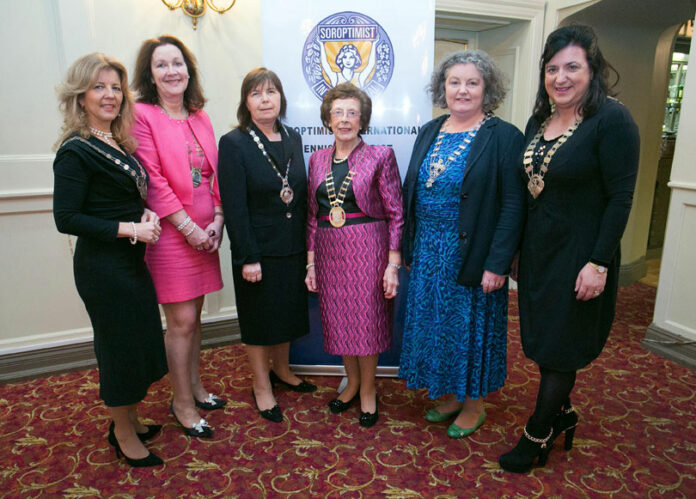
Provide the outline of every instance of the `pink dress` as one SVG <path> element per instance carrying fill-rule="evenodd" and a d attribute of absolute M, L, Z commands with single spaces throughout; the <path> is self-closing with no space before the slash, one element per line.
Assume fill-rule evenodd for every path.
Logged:
<path fill-rule="evenodd" d="M 215 172 L 217 156 L 214 139 L 212 127 L 206 114 L 201 111 L 194 113 L 186 120 L 173 120 L 156 106 L 138 103 L 133 134 L 139 142 L 136 154 L 147 170 L 150 177 L 147 205 L 161 217 L 162 232 L 158 242 L 147 247 L 146 262 L 153 280 L 159 303 L 171 303 L 187 301 L 221 289 L 223 285 L 218 254 L 199 251 L 191 247 L 183 236 L 165 217 L 183 208 L 195 223 L 204 230 L 213 220 L 215 206 L 220 204 Z M 194 188 L 191 174 L 191 162 L 202 171 L 201 184 Z M 196 143 L 204 154 L 200 156 L 196 154 Z"/>

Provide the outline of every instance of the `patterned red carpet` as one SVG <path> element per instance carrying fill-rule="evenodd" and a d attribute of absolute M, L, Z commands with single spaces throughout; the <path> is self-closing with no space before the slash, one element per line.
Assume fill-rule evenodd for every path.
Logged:
<path fill-rule="evenodd" d="M 580 417 L 574 448 L 566 453 L 558 440 L 546 468 L 537 468 L 525 476 L 500 471 L 496 457 L 515 443 L 533 405 L 538 376 L 533 365 L 521 355 L 516 306 L 511 306 L 509 372 L 506 387 L 486 401 L 487 420 L 483 427 L 468 439 L 454 441 L 445 436 L 447 423 L 431 424 L 423 420 L 424 411 L 436 404 L 421 391 L 408 391 L 401 380 L 379 379 L 380 421 L 370 430 L 357 425 L 357 406 L 340 415 L 332 415 L 325 406 L 332 397 L 339 378 L 321 376 L 311 380 L 321 386 L 317 393 L 300 395 L 280 389 L 275 393 L 287 419 L 280 425 L 261 419 L 253 409 L 245 356 L 240 344 L 203 352 L 207 386 L 231 400 L 224 411 L 213 411 L 207 416 L 216 433 L 214 440 L 187 439 L 168 414 L 169 388 L 166 380 L 155 385 L 141 411 L 150 422 L 166 423 L 163 430 L 149 446 L 166 461 L 164 466 L 148 469 L 132 469 L 117 459 L 106 439 L 108 415 L 97 396 L 97 377 L 94 369 L 0 387 L 0 494 L 6 497 L 263 497 L 497 497 L 530 496 L 595 497 L 696 497 L 696 373 L 647 352 L 639 346 L 653 313 L 654 289 L 639 283 L 620 290 L 617 320 L 606 350 L 592 366 L 579 374 L 573 400 Z"/>

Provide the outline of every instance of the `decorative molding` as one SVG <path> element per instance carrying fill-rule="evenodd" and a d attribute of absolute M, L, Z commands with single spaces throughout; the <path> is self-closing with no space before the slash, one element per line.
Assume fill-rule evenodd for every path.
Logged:
<path fill-rule="evenodd" d="M 690 369 L 696 370 L 696 340 L 690 340 L 658 326 L 653 322 L 647 329 L 645 337 L 641 344 L 646 349 L 650 351 Z"/>
<path fill-rule="evenodd" d="M 666 185 L 672 189 L 676 189 L 692 191 L 696 191 L 696 183 L 691 182 L 677 181 L 671 181 Z"/>
<path fill-rule="evenodd" d="M 0 166 L 3 166 L 3 163 L 45 163 L 52 164 L 55 158 L 55 154 L 0 154 Z"/>
<path fill-rule="evenodd" d="M 0 191 L 0 200 L 3 201 L 7 200 L 8 201 L 41 198 L 47 197 L 52 198 L 54 192 L 50 189 L 35 189 L 31 190 L 11 191 Z"/>
<path fill-rule="evenodd" d="M 636 282 L 642 278 L 647 274 L 648 266 L 645 256 L 643 256 L 633 262 L 620 265 L 619 274 L 619 286 L 627 286 Z"/>
<path fill-rule="evenodd" d="M 488 16 L 494 18 L 504 18 L 525 20 L 529 20 L 533 18 L 545 9 L 545 1 L 539 0 L 491 0 L 484 2 L 477 0 L 436 0 L 436 12 L 458 12 L 463 13 L 468 16 Z"/>
<path fill-rule="evenodd" d="M 40 348 L 32 350 L 0 355 L 0 385 L 30 379 L 49 376 L 78 370 L 94 368 L 96 364 L 92 341 Z M 202 325 L 202 348 L 212 348 L 239 342 L 241 337 L 237 318 L 207 323 Z"/>
<path fill-rule="evenodd" d="M 52 208 L 52 164 L 56 155 L 50 154 L 2 154 L 0 158 L 0 174 L 9 181 L 5 182 L 0 190 L 0 214 L 43 212 L 50 212 Z"/>
<path fill-rule="evenodd" d="M 16 214 L 23 213 L 33 213 L 52 212 L 53 206 L 53 193 L 40 190 L 35 191 L 11 192 L 0 192 L 0 215 Z"/>

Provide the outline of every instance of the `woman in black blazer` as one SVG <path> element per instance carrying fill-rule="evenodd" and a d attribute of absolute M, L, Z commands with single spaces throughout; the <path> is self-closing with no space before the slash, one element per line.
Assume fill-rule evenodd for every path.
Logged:
<path fill-rule="evenodd" d="M 231 243 L 234 285 L 241 334 L 254 376 L 252 394 L 261 416 L 275 422 L 282 422 L 282 413 L 272 393 L 272 383 L 278 382 L 295 391 L 308 392 L 316 390 L 316 386 L 297 378 L 289 369 L 289 342 L 309 332 L 307 293 L 304 283 L 306 257 L 305 240 L 307 180 L 300 136 L 293 130 L 286 128 L 279 119 L 285 115 L 286 103 L 281 82 L 275 73 L 265 68 L 256 68 L 243 79 L 237 115 L 239 126 L 220 139 L 218 170 L 220 191 L 227 230 Z"/>
<path fill-rule="evenodd" d="M 449 400 L 425 413 L 426 421 L 441 422 L 456 417 L 446 432 L 452 438 L 462 438 L 474 432 L 485 420 L 483 397 L 503 386 L 506 375 L 507 275 L 520 238 L 523 208 L 523 189 L 516 168 L 522 145 L 522 133 L 513 126 L 492 115 L 492 111 L 502 102 L 505 94 L 501 73 L 483 51 L 468 50 L 452 54 L 443 60 L 433 75 L 430 88 L 434 104 L 448 109 L 450 113 L 426 124 L 421 130 L 414 146 L 404 186 L 405 225 L 403 243 L 404 260 L 411 270 L 399 376 L 406 379 L 409 388 L 428 388 L 431 399 L 450 394 Z"/>

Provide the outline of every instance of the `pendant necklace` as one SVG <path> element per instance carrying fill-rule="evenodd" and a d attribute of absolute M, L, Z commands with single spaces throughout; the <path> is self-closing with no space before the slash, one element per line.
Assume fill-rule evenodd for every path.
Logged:
<path fill-rule="evenodd" d="M 194 142 L 195 154 L 200 160 L 199 166 L 195 166 L 193 158 L 193 152 L 188 141 L 186 141 L 188 157 L 192 180 L 193 186 L 195 188 L 201 185 L 202 179 L 202 169 L 205 155 L 200 145 L 196 139 L 194 134 Z"/>
<path fill-rule="evenodd" d="M 345 224 L 346 218 L 345 210 L 342 208 L 348 188 L 355 174 L 355 170 L 349 170 L 341 185 L 337 196 L 335 192 L 333 173 L 330 168 L 325 179 L 329 203 L 332 207 L 329 213 L 329 221 L 333 227 L 340 228 Z"/>
<path fill-rule="evenodd" d="M 349 187 L 355 174 L 355 170 L 351 170 L 349 164 L 349 170 L 340 187 L 338 195 L 336 195 L 332 169 L 330 164 L 325 179 L 329 203 L 331 207 L 329 214 L 329 221 L 333 227 L 340 228 L 346 223 L 346 215 L 345 211 L 342 207 Z M 336 161 L 335 157 L 332 158 L 332 163 L 339 164 L 346 162 L 351 153 L 341 160 Z M 352 164 L 359 164 L 364 157 L 365 153 L 363 152 L 360 160 L 355 159 Z"/>
<path fill-rule="evenodd" d="M 431 188 L 435 180 L 446 171 L 453 161 L 457 159 L 468 146 L 475 137 L 480 127 L 493 115 L 489 114 L 485 114 L 484 116 L 472 130 L 468 131 L 464 139 L 448 157 L 445 163 L 439 155 L 439 151 L 443 140 L 447 130 L 450 118 L 444 122 L 438 135 L 434 146 L 429 165 L 429 176 L 425 184 L 426 188 Z"/>
<path fill-rule="evenodd" d="M 294 192 L 290 186 L 288 180 L 290 167 L 292 160 L 292 154 L 287 163 L 284 176 L 282 175 L 270 155 L 267 153 L 263 144 L 259 137 L 253 129 L 249 128 L 247 130 L 260 150 L 271 166 L 282 183 L 282 186 L 279 195 L 280 198 L 288 207 L 294 199 Z M 281 135 L 281 141 L 282 139 L 282 133 Z"/>
<path fill-rule="evenodd" d="M 549 115 L 543 123 L 534 137 L 525 150 L 523 157 L 523 162 L 524 170 L 528 177 L 528 182 L 527 186 L 528 190 L 534 199 L 538 197 L 545 187 L 544 177 L 548 170 L 550 162 L 559 148 L 571 137 L 582 121 L 582 117 L 576 118 L 574 124 L 569 127 L 561 137 L 560 136 L 543 158 L 539 169 L 535 174 L 533 161 L 534 151 L 546 128 L 550 120 L 553 115 Z M 542 149 L 539 154 L 544 154 Z"/>

